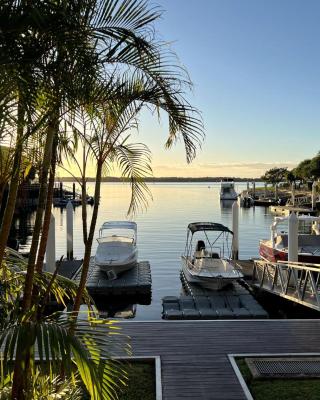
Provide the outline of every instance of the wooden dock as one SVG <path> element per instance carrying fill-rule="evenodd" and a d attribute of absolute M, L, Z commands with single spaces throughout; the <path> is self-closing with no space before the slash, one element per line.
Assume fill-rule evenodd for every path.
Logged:
<path fill-rule="evenodd" d="M 278 206 L 270 206 L 270 212 L 281 216 L 286 216 L 290 215 L 290 213 L 294 212 L 301 215 L 314 215 L 318 212 L 317 211 L 312 209 L 313 208 L 301 207 L 286 206 L 282 206 L 276 205 Z"/>
<path fill-rule="evenodd" d="M 141 322 L 128 321 L 120 323 L 123 333 L 130 336 L 133 355 L 142 357 L 161 356 L 163 400 L 191 399 L 196 400 L 245 400 L 246 397 L 227 355 L 234 354 L 280 354 L 284 355 L 289 353 L 300 354 L 317 352 L 320 345 L 320 320 L 255 320 L 245 321 L 241 320 L 225 321 L 220 321 L 175 321 Z"/>

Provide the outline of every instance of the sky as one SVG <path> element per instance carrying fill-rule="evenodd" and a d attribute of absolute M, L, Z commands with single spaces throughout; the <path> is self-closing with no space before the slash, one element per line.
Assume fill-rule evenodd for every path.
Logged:
<path fill-rule="evenodd" d="M 178 142 L 171 151 L 165 150 L 164 145 L 168 133 L 166 116 L 162 117 L 160 125 L 157 116 L 146 112 L 141 115 L 138 135 L 134 135 L 134 141 L 145 142 L 152 152 L 152 164 L 154 176 L 222 176 L 259 177 L 268 169 L 278 165 L 292 168 L 305 158 L 310 158 L 320 150 L 319 136 L 320 126 L 320 23 L 320 0 L 158 0 L 151 2 L 164 10 L 161 19 L 154 24 L 157 35 L 166 42 L 177 55 L 181 64 L 187 69 L 193 83 L 193 91 L 187 94 L 188 100 L 201 111 L 205 129 L 205 140 L 193 163 L 187 166 L 182 142 Z"/>

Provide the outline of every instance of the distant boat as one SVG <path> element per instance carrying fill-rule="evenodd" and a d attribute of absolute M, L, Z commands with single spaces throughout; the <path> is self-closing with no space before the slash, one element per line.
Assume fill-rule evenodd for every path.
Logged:
<path fill-rule="evenodd" d="M 234 182 L 232 181 L 223 181 L 221 182 L 220 195 L 220 200 L 237 200 L 238 196 L 234 188 Z"/>
<path fill-rule="evenodd" d="M 320 232 L 319 230 L 320 218 L 318 217 L 304 215 L 300 215 L 297 217 L 300 224 L 300 231 L 298 234 L 298 261 L 300 262 L 316 264 L 320 264 Z M 284 217 L 275 217 L 270 229 L 271 229 L 271 238 L 269 239 L 260 240 L 259 251 L 260 256 L 265 259 L 272 262 L 283 261 L 288 261 L 288 233 L 282 230 L 278 233 L 278 225 L 284 222 L 288 225 L 288 216 Z M 304 232 L 301 231 L 301 226 L 304 221 Z"/>
<path fill-rule="evenodd" d="M 119 274 L 132 268 L 136 265 L 137 262 L 138 252 L 136 244 L 137 240 L 137 226 L 135 222 L 123 221 L 112 221 L 108 222 L 105 222 L 101 227 L 99 231 L 98 246 L 95 257 L 95 265 L 108 275 L 109 279 L 116 279 Z"/>
<path fill-rule="evenodd" d="M 187 239 L 185 253 L 182 257 L 182 270 L 186 278 L 190 283 L 199 285 L 205 288 L 215 290 L 221 289 L 234 281 L 243 277 L 243 274 L 235 266 L 230 258 L 225 258 L 224 251 L 229 248 L 228 237 L 234 235 L 227 227 L 219 223 L 205 222 L 197 222 L 188 224 Z M 210 240 L 209 237 L 210 232 L 215 232 L 217 236 Z M 196 234 L 200 231 L 200 235 Z"/>

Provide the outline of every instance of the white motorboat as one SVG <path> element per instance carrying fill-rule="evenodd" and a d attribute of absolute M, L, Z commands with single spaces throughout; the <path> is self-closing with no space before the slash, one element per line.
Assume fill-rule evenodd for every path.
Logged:
<path fill-rule="evenodd" d="M 303 215 L 297 216 L 299 222 L 298 241 L 298 261 L 300 262 L 316 264 L 320 264 L 320 217 Z M 288 216 L 282 217 L 275 217 L 273 222 L 270 228 L 271 232 L 271 238 L 269 239 L 260 240 L 259 251 L 261 257 L 271 262 L 284 261 L 288 261 L 288 232 L 286 231 L 288 227 Z"/>
<path fill-rule="evenodd" d="M 237 194 L 234 188 L 234 182 L 232 181 L 223 181 L 221 182 L 220 195 L 220 200 L 237 200 L 238 195 Z"/>
<path fill-rule="evenodd" d="M 136 242 L 137 242 L 137 226 L 135 222 L 125 221 L 114 221 L 110 222 L 105 222 L 101 227 L 99 231 L 98 245 L 95 257 L 95 265 L 108 274 L 109 279 L 116 279 L 119 274 L 132 268 L 136 265 L 137 261 L 138 253 Z"/>
<path fill-rule="evenodd" d="M 187 280 L 193 284 L 198 284 L 205 288 L 210 289 L 217 290 L 222 288 L 238 279 L 242 278 L 243 275 L 230 258 L 232 251 L 231 246 L 229 246 L 229 238 L 233 236 L 233 232 L 223 225 L 218 223 L 206 222 L 196 222 L 188 225 L 185 253 L 182 257 L 182 270 Z M 212 236 L 210 232 L 214 232 L 214 238 L 211 240 L 208 236 Z M 225 257 L 225 252 L 229 252 L 229 257 Z"/>

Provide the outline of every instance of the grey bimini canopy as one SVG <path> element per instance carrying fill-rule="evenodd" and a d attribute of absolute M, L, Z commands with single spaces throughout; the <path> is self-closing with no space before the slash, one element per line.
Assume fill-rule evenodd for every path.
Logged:
<path fill-rule="evenodd" d="M 188 228 L 191 232 L 193 234 L 198 231 L 212 231 L 227 232 L 233 234 L 233 232 L 227 227 L 223 225 L 218 223 L 206 222 L 196 222 L 188 224 Z"/>

